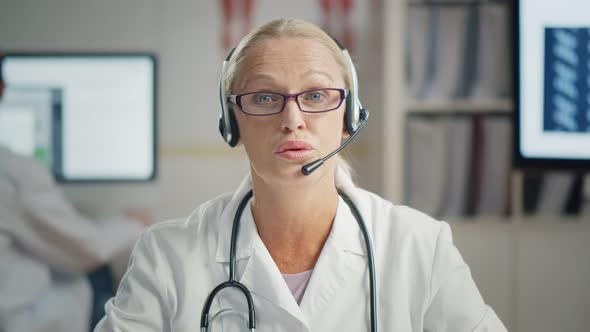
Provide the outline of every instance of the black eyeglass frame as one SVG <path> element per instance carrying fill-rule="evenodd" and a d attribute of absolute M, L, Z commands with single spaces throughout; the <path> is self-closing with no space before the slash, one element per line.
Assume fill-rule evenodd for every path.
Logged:
<path fill-rule="evenodd" d="M 292 98 L 294 99 L 298 107 L 301 112 L 314 114 L 330 112 L 339 108 L 347 97 L 349 93 L 349 89 L 333 88 L 316 88 L 307 90 L 294 94 L 284 94 L 276 92 L 270 91 L 261 91 L 249 92 L 241 94 L 228 96 L 228 101 L 238 106 L 243 113 L 254 116 L 266 116 L 273 115 L 281 113 L 284 109 L 288 100 Z M 279 111 L 272 113 L 264 114 L 260 114 L 252 113 L 245 111 L 242 106 L 241 99 L 244 96 L 255 94 L 259 94 L 260 93 L 270 93 L 284 97 L 283 98 L 283 103 Z M 303 109 L 299 103 L 298 96 L 314 91 L 325 91 L 323 90 L 338 91 L 340 94 L 340 99 L 337 105 L 333 108 L 327 110 L 319 111 L 308 111 Z"/>

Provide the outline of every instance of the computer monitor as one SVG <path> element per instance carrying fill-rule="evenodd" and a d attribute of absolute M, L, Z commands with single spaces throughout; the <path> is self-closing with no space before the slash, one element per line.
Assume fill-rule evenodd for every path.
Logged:
<path fill-rule="evenodd" d="M 61 90 L 52 87 L 32 86 L 18 86 L 12 85 L 7 87 L 0 103 L 0 144 L 18 154 L 38 159 L 43 164 L 53 169 L 55 160 L 54 155 L 58 155 L 60 151 L 55 151 L 56 144 L 55 140 L 53 119 L 61 113 Z"/>
<path fill-rule="evenodd" d="M 515 121 L 515 164 L 519 167 L 573 169 L 590 169 L 590 14 L 590 0 L 516 0 L 515 5 L 515 31 L 517 106 Z"/>
<path fill-rule="evenodd" d="M 52 120 L 52 170 L 59 181 L 73 182 L 84 181 L 147 181 L 153 179 L 156 173 L 156 58 L 149 54 L 93 54 L 63 53 L 13 53 L 5 53 L 2 63 L 4 76 L 8 92 L 12 87 L 45 86 L 61 93 L 60 112 L 52 112 Z M 12 121 L 26 122 L 25 113 L 21 111 Z M 16 116 L 14 110 L 9 116 Z"/>

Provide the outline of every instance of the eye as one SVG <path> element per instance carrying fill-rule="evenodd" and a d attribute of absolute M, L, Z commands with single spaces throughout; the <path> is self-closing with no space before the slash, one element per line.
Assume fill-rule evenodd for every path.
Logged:
<path fill-rule="evenodd" d="M 304 100 L 312 102 L 321 102 L 325 101 L 327 97 L 324 91 L 316 90 L 318 91 L 311 91 L 303 95 L 304 99 Z"/>
<path fill-rule="evenodd" d="M 253 99 L 255 103 L 260 104 L 266 104 L 271 103 L 277 101 L 277 99 L 276 95 L 272 94 L 264 93 L 257 93 L 259 94 L 255 94 Z"/>

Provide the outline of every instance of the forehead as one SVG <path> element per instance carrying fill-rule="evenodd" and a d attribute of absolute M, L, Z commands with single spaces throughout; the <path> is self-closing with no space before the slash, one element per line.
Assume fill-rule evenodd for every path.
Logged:
<path fill-rule="evenodd" d="M 319 41 L 307 38 L 276 38 L 263 40 L 258 42 L 250 48 L 241 65 L 241 69 L 237 77 L 238 85 L 243 87 L 253 80 L 260 80 L 277 81 L 311 79 L 324 80 L 329 83 L 336 84 L 343 84 L 342 70 L 330 48 Z"/>

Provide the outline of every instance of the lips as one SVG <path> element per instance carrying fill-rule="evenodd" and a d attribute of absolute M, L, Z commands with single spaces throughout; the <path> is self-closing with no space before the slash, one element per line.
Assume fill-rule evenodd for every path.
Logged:
<path fill-rule="evenodd" d="M 276 153 L 281 153 L 290 150 L 311 150 L 312 146 L 306 142 L 304 141 L 299 141 L 294 140 L 290 141 L 287 141 L 281 144 L 277 149 Z"/>
<path fill-rule="evenodd" d="M 279 156 L 285 159 L 290 160 L 302 160 L 306 159 L 311 155 L 313 148 L 310 144 L 304 141 L 290 140 L 292 141 L 287 141 L 279 145 L 275 152 Z"/>

